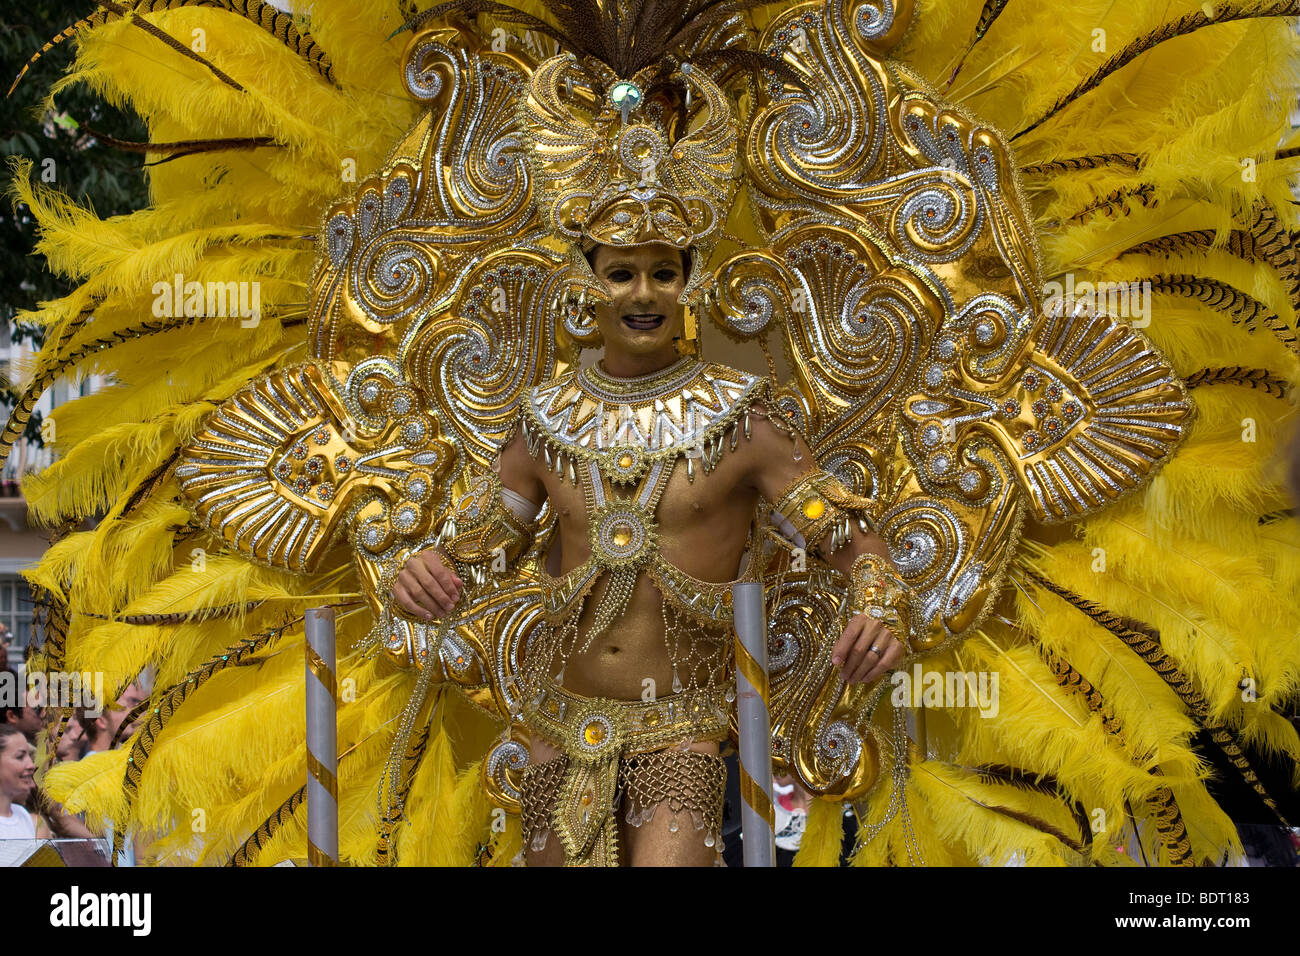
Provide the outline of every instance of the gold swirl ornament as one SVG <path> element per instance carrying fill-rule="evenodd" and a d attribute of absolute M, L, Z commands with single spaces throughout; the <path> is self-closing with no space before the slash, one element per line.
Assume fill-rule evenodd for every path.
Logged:
<path fill-rule="evenodd" d="M 521 788 L 523 770 L 530 764 L 529 736 L 523 727 L 512 724 L 505 737 L 491 749 L 481 765 L 481 781 L 485 792 L 491 802 L 511 813 L 519 813 L 522 808 Z"/>
<path fill-rule="evenodd" d="M 830 662 L 831 650 L 843 626 L 848 593 L 844 576 L 826 567 L 811 567 L 806 572 L 785 572 L 769 626 L 769 672 L 774 773 L 793 772 L 808 791 L 834 800 L 855 800 L 867 794 L 879 779 L 880 748 L 870 728 L 872 689 L 861 685 L 846 685 Z"/>
<path fill-rule="evenodd" d="M 322 240 L 312 278 L 309 341 L 313 358 L 358 364 L 375 355 L 393 355 L 435 403 L 458 404 L 447 392 L 465 391 L 467 405 L 479 401 L 487 440 L 502 426 L 501 411 L 523 389 L 554 374 L 554 324 L 544 301 L 525 301 L 546 285 L 545 273 L 567 267 L 562 255 L 538 247 L 545 234 L 532 199 L 532 181 L 520 148 L 517 109 L 535 61 L 522 51 L 496 52 L 472 24 L 452 15 L 449 24 L 415 32 L 403 56 L 403 75 L 409 94 L 425 107 L 379 168 L 360 179 L 353 192 L 326 209 L 319 229 Z M 488 322 L 465 318 L 467 307 L 478 305 L 462 295 L 490 279 L 511 298 Z M 453 343 L 448 353 L 409 355 L 428 326 L 453 324 L 449 335 L 435 336 L 435 350 L 445 338 Z M 462 437 L 480 423 L 470 410 L 458 407 L 444 419 L 450 427 L 466 422 Z M 501 236 L 514 237 L 511 246 L 522 255 L 502 262 Z M 502 282 L 501 271 L 507 264 L 515 281 L 520 267 L 529 273 L 522 281 Z M 468 439 L 470 455 L 482 456 L 483 435 Z M 528 382 L 507 381 L 513 369 L 520 378 L 541 368 Z"/>

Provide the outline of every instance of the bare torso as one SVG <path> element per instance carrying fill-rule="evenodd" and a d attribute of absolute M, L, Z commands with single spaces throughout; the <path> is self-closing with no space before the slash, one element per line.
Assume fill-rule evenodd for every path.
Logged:
<path fill-rule="evenodd" d="M 715 469 L 705 474 L 696 461 L 694 482 L 688 480 L 686 462 L 679 458 L 657 508 L 659 545 L 662 558 L 689 574 L 712 583 L 734 580 L 745 552 L 759 494 L 750 482 L 752 447 L 741 438 L 734 452 L 725 453 Z M 642 571 L 625 613 L 606 633 L 596 638 L 585 652 L 574 656 L 565 667 L 564 688 L 583 696 L 635 699 L 642 695 L 647 677 L 666 695 L 672 676 L 672 661 L 665 638 L 661 595 L 650 577 Z M 584 563 L 589 556 L 589 518 L 581 490 L 547 472 L 541 478 L 558 521 L 559 535 L 548 566 L 553 573 L 564 573 Z M 609 576 L 603 576 L 586 602 L 579 627 L 582 634 L 589 627 Z"/>

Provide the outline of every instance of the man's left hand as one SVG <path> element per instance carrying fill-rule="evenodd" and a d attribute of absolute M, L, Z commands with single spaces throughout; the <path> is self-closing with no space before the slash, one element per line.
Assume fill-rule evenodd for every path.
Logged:
<path fill-rule="evenodd" d="M 832 664 L 840 668 L 841 676 L 850 684 L 872 682 L 899 663 L 905 655 L 905 647 L 882 622 L 861 612 L 850 621 L 832 651 Z"/>

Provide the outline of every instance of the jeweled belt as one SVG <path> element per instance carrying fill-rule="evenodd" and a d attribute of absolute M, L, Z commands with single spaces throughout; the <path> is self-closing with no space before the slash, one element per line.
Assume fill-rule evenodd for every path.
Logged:
<path fill-rule="evenodd" d="M 575 759 L 598 759 L 610 748 L 627 755 L 652 751 L 684 739 L 707 740 L 725 738 L 729 725 L 729 707 L 724 688 L 708 689 L 646 701 L 582 697 L 553 685 L 532 698 L 524 710 L 527 727 Z"/>

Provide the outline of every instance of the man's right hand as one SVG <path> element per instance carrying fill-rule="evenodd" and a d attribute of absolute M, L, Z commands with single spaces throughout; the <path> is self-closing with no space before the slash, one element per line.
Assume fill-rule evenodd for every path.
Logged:
<path fill-rule="evenodd" d="M 460 598 L 463 590 L 463 583 L 458 576 L 445 565 L 438 551 L 432 549 L 411 555 L 394 583 L 394 596 L 401 609 L 413 617 L 428 620 L 440 618 L 451 612 Z"/>

